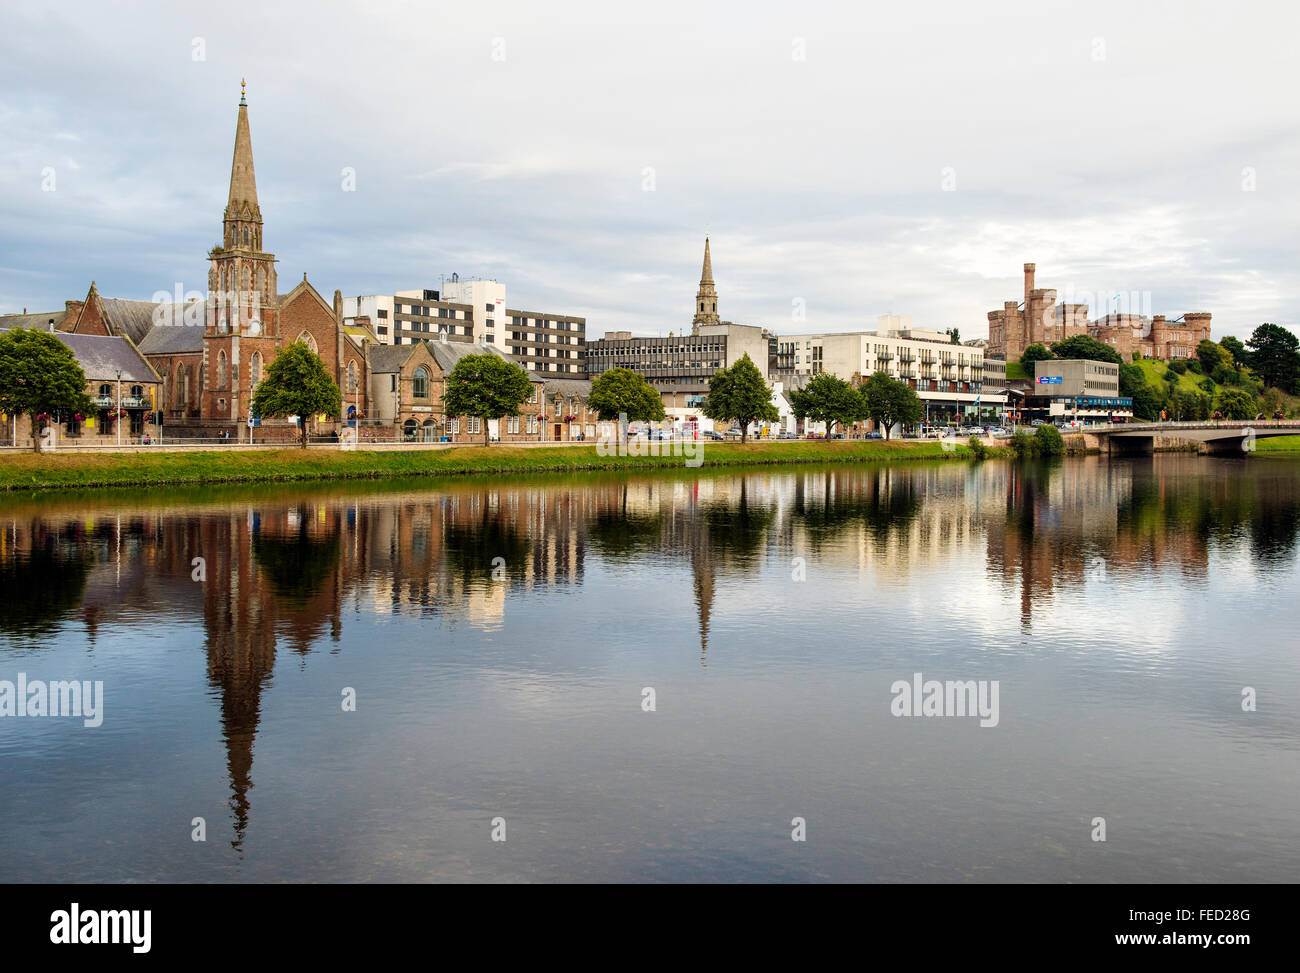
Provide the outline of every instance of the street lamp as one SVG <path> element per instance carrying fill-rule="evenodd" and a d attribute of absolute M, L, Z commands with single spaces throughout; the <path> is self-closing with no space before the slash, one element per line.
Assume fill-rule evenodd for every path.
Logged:
<path fill-rule="evenodd" d="M 117 407 L 115 413 L 115 421 L 117 425 L 117 443 L 120 448 L 121 444 L 121 372 L 119 368 L 116 373 L 117 383 Z"/>

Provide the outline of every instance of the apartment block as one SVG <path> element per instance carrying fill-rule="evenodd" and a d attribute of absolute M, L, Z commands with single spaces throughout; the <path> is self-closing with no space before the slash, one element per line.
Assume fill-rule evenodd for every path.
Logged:
<path fill-rule="evenodd" d="M 983 393 L 985 354 L 982 348 L 953 343 L 949 334 L 935 330 L 910 327 L 910 320 L 896 316 L 880 316 L 878 324 L 905 323 L 907 327 L 872 331 L 783 336 L 778 339 L 778 357 L 793 358 L 793 385 L 799 386 L 818 373 L 827 372 L 857 385 L 878 370 L 910 385 L 927 405 L 932 417 L 966 415 L 978 404 L 988 409 L 1005 403 L 1001 391 Z"/>
<path fill-rule="evenodd" d="M 371 295 L 343 299 L 345 323 L 371 327 L 382 344 L 398 345 L 435 340 L 445 335 L 450 342 L 474 342 L 497 349 L 514 358 L 528 370 L 559 376 L 581 377 L 585 372 L 586 318 L 553 312 L 511 309 L 507 305 L 505 284 L 491 279 L 461 279 L 455 273 L 436 289 L 403 290 L 392 296 Z"/>

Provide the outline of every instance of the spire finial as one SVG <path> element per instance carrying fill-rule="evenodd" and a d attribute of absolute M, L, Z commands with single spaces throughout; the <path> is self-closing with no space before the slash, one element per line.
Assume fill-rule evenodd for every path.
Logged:
<path fill-rule="evenodd" d="M 241 77 L 241 93 L 240 106 L 246 106 L 246 99 L 245 95 L 246 81 L 244 77 Z"/>

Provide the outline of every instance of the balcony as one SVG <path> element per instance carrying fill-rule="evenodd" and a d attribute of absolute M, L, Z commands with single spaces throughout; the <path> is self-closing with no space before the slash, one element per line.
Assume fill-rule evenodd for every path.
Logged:
<path fill-rule="evenodd" d="M 120 404 L 122 408 L 127 409 L 150 408 L 150 402 L 148 398 L 143 396 L 131 396 L 125 395 L 121 397 Z M 117 407 L 118 401 L 115 396 L 91 396 L 92 403 L 96 408 L 109 409 Z"/>

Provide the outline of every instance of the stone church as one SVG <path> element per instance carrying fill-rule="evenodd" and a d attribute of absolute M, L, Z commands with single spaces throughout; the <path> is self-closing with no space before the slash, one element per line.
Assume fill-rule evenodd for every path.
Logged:
<path fill-rule="evenodd" d="M 208 252 L 207 298 L 186 303 L 135 301 L 101 297 L 93 281 L 84 302 L 69 302 L 67 315 L 57 328 L 70 333 L 123 336 L 135 344 L 162 380 L 156 409 L 169 433 L 179 437 L 272 440 L 292 438 L 296 431 L 282 420 L 262 422 L 255 431 L 249 423 L 252 391 L 280 350 L 293 341 L 303 341 L 318 354 L 343 393 L 345 415 L 354 409 L 365 415 L 370 384 L 366 345 L 377 340 L 367 327 L 343 323 L 341 294 L 336 290 L 330 303 L 304 278 L 284 294 L 279 291 L 275 255 L 264 247 L 262 215 L 258 201 L 246 97 L 241 89 L 227 204 L 223 216 L 221 242 Z M 337 429 L 337 423 L 315 424 L 314 433 Z"/>

